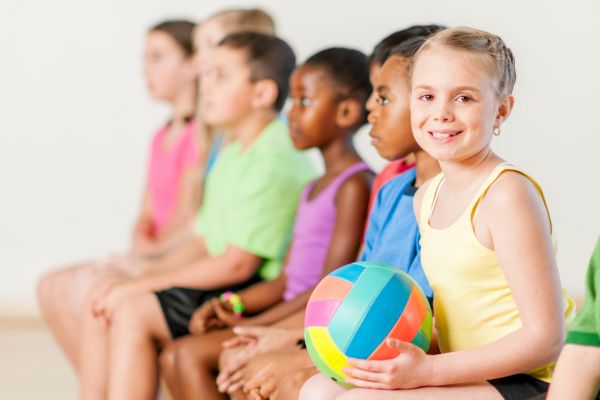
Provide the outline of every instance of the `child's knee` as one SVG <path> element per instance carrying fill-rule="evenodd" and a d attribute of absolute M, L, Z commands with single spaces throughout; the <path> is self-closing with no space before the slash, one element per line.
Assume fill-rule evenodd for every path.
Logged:
<path fill-rule="evenodd" d="M 142 295 L 138 296 L 135 295 L 126 299 L 119 304 L 113 312 L 111 320 L 111 332 L 118 332 L 118 334 L 127 334 L 138 335 L 141 331 L 145 330 L 145 321 L 146 317 L 145 308 L 145 300 Z"/>
<path fill-rule="evenodd" d="M 355 400 L 372 399 L 374 394 L 372 390 L 360 389 L 352 389 L 341 393 L 335 397 L 335 400 Z"/>
<path fill-rule="evenodd" d="M 163 348 L 159 356 L 159 360 L 160 370 L 164 373 L 169 374 L 173 374 L 177 369 L 177 360 L 179 351 L 177 342 L 171 342 Z"/>
<path fill-rule="evenodd" d="M 337 395 L 343 393 L 344 389 L 328 378 L 320 373 L 308 379 L 301 389 L 300 394 L 300 400 L 330 400 L 335 399 Z"/>
<path fill-rule="evenodd" d="M 46 308 L 49 302 L 54 298 L 53 293 L 56 277 L 55 273 L 51 272 L 41 277 L 37 282 L 36 293 L 38 302 L 42 308 Z"/>
<path fill-rule="evenodd" d="M 71 270 L 61 270 L 59 271 L 53 271 L 46 274 L 39 279 L 37 283 L 36 292 L 38 303 L 47 318 L 52 317 L 55 313 L 59 313 L 65 311 L 72 312 L 72 305 L 70 301 L 69 290 L 73 274 Z M 69 306 L 65 307 L 65 300 Z"/>
<path fill-rule="evenodd" d="M 197 349 L 192 349 L 189 344 L 189 337 L 174 341 L 168 344 L 163 350 L 160 356 L 160 364 L 162 369 L 166 371 L 175 371 L 179 374 L 186 374 L 191 373 L 194 377 L 198 368 L 202 368 L 203 362 L 203 357 L 201 352 L 194 351 Z"/>

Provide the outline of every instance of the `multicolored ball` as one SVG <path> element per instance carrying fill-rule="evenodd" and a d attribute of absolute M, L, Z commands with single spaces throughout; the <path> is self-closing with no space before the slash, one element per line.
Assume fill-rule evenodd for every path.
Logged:
<path fill-rule="evenodd" d="M 319 370 L 342 385 L 347 375 L 341 370 L 348 365 L 347 358 L 378 360 L 394 358 L 399 354 L 397 350 L 388 346 L 385 341 L 388 337 L 412 343 L 426 351 L 429 349 L 432 329 L 432 315 L 429 303 L 418 284 L 407 274 L 389 265 L 373 262 L 355 262 L 335 270 L 323 279 L 314 290 L 306 307 L 304 336 L 309 354 Z"/>

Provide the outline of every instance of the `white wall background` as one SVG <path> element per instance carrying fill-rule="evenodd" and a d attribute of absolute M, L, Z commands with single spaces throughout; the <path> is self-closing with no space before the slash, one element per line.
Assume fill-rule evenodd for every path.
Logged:
<path fill-rule="evenodd" d="M 600 35 L 596 27 L 600 11 L 598 0 L 561 2 L 508 0 L 497 2 L 475 0 L 384 1 L 316 0 L 290 1 L 109 0 L 97 1 L 65 0 L 1 0 L 0 13 L 0 313 L 36 312 L 34 296 L 35 280 L 45 271 L 57 265 L 125 248 L 142 187 L 148 142 L 153 132 L 166 118 L 166 108 L 149 100 L 141 74 L 142 48 L 146 28 L 160 20 L 173 17 L 202 18 L 223 7 L 260 5 L 272 13 L 277 20 L 280 34 L 292 44 L 301 60 L 320 48 L 335 45 L 353 46 L 367 52 L 386 34 L 416 23 L 434 23 L 475 26 L 501 35 L 515 52 L 518 64 L 517 106 L 495 147 L 501 154 L 537 177 L 547 192 L 559 241 L 559 264 L 564 287 L 581 295 L 585 269 L 600 228 L 600 122 Z M 376 166 L 381 166 L 363 134 L 359 141 L 366 158 Z"/>

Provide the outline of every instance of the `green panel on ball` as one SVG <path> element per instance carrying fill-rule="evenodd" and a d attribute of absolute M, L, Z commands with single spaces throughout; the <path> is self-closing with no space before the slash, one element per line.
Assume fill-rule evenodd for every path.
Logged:
<path fill-rule="evenodd" d="M 418 331 L 414 339 L 412 341 L 413 344 L 419 347 L 425 351 L 426 353 L 429 349 L 430 345 L 430 341 L 425 334 L 421 331 Z"/>

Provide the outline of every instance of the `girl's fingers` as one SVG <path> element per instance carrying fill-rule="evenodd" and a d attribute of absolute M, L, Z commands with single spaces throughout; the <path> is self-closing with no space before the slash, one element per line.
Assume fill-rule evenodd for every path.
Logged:
<path fill-rule="evenodd" d="M 367 360 L 348 358 L 347 363 L 357 368 L 365 371 L 378 372 L 385 372 L 389 369 L 389 365 L 390 361 L 388 360 Z"/>
<path fill-rule="evenodd" d="M 229 348 L 236 347 L 242 344 L 243 342 L 242 338 L 240 337 L 234 337 L 234 338 L 227 340 L 222 343 L 222 346 L 225 348 Z"/>
<path fill-rule="evenodd" d="M 259 389 L 253 389 L 249 394 L 250 398 L 253 400 L 261 400 L 263 399 L 260 394 L 258 390 Z"/>
<path fill-rule="evenodd" d="M 263 327 L 262 327 L 240 326 L 233 329 L 235 334 L 241 336 L 245 336 L 255 338 L 256 338 L 263 335 L 264 329 Z"/>
<path fill-rule="evenodd" d="M 274 384 L 272 379 L 268 379 L 260 388 L 259 391 L 259 395 L 260 393 L 261 397 L 266 399 L 270 398 L 274 391 L 275 391 Z"/>
<path fill-rule="evenodd" d="M 238 387 L 241 386 L 240 382 L 242 381 L 243 375 L 242 370 L 238 370 L 231 374 L 229 378 L 223 380 L 223 382 L 219 384 L 219 391 L 223 392 L 229 392 L 234 391 L 230 388 L 237 384 Z"/>
<path fill-rule="evenodd" d="M 389 385 L 384 383 L 358 379 L 349 377 L 345 379 L 345 382 L 354 386 L 362 388 L 373 389 L 377 389 L 381 390 L 392 389 Z"/>
<path fill-rule="evenodd" d="M 257 340 L 256 339 L 252 337 L 242 336 L 238 336 L 223 342 L 223 347 L 228 348 L 250 345 L 251 344 L 255 344 Z M 235 327 L 234 330 L 235 332 Z"/>
<path fill-rule="evenodd" d="M 239 381 L 239 382 L 234 383 L 228 388 L 227 389 L 227 393 L 232 394 L 239 390 L 243 386 L 244 382 L 243 381 Z"/>
<path fill-rule="evenodd" d="M 347 374 L 349 378 L 355 378 L 368 381 L 377 382 L 385 382 L 390 375 L 377 372 L 373 372 L 360 369 L 356 368 L 344 368 L 343 371 Z"/>

